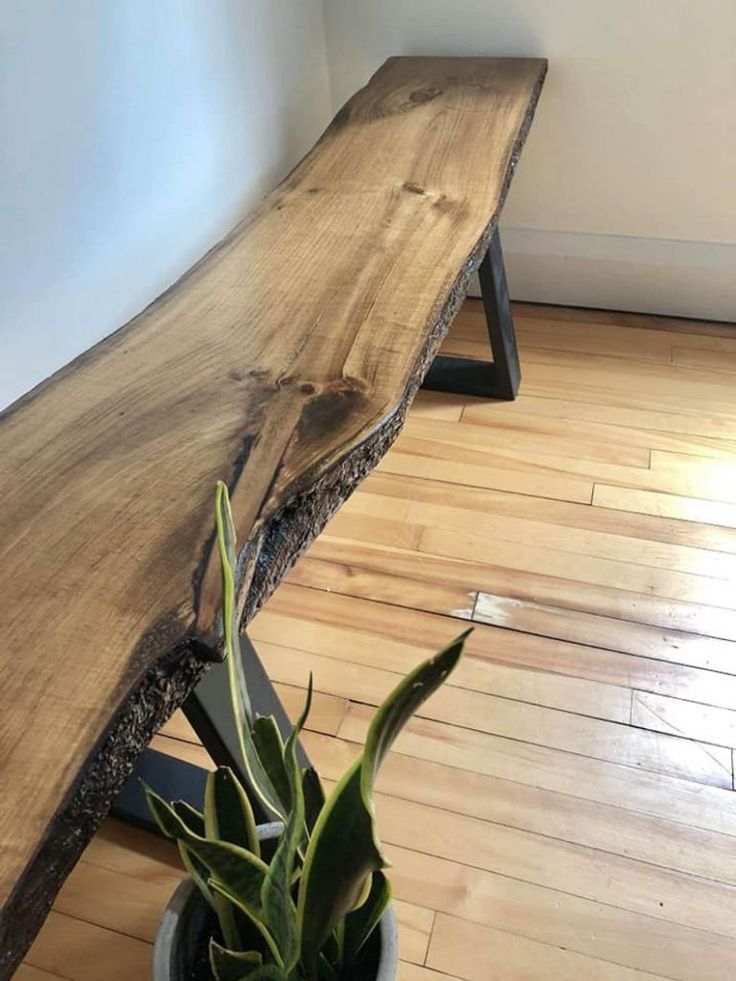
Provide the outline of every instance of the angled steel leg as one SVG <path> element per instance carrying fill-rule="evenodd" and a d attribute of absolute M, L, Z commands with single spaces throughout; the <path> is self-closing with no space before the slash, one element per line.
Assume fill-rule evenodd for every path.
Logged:
<path fill-rule="evenodd" d="M 488 250 L 479 267 L 479 279 L 493 357 L 493 362 L 441 355 L 436 356 L 422 384 L 426 389 L 478 397 L 514 400 L 520 381 L 520 370 L 515 335 L 499 233 L 496 228 L 491 239 Z"/>
<path fill-rule="evenodd" d="M 149 748 L 143 754 L 134 772 L 125 785 L 112 810 L 113 816 L 152 830 L 156 830 L 142 792 L 141 778 L 166 800 L 184 800 L 202 810 L 207 771 L 203 768 Z M 245 788 L 249 789 L 249 780 L 241 765 L 237 731 L 232 719 L 226 664 L 217 664 L 210 668 L 183 706 L 184 712 L 212 760 L 217 765 L 230 767 L 239 777 Z M 285 740 L 291 730 L 291 724 L 250 640 L 244 633 L 241 637 L 241 648 L 253 709 L 257 715 L 273 715 Z M 252 791 L 249 795 L 258 822 L 269 820 L 273 817 L 265 813 L 256 796 Z M 301 766 L 309 766 L 309 760 L 300 744 L 298 751 Z"/>

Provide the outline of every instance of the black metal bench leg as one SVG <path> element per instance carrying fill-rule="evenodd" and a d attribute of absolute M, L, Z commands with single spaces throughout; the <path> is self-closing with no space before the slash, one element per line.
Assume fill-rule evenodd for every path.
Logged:
<path fill-rule="evenodd" d="M 499 233 L 496 227 L 478 271 L 492 354 L 493 362 L 441 355 L 436 356 L 422 384 L 425 389 L 484 398 L 515 399 L 520 382 L 520 367 Z"/>
<path fill-rule="evenodd" d="M 184 800 L 202 810 L 207 770 L 149 747 L 143 754 L 134 772 L 123 788 L 112 810 L 113 816 L 153 831 L 157 829 L 148 810 L 140 783 L 141 779 L 167 800 Z M 183 710 L 213 762 L 221 766 L 230 766 L 249 790 L 249 781 L 241 765 L 237 731 L 232 717 L 226 664 L 217 664 L 210 668 L 183 706 Z M 257 715 L 274 715 L 285 740 L 291 730 L 291 724 L 250 640 L 244 633 L 241 637 L 241 649 L 253 708 Z M 249 795 L 258 821 L 270 820 L 272 816 L 265 813 L 255 795 L 251 791 Z M 298 751 L 301 766 L 309 766 L 309 760 L 300 744 Z"/>

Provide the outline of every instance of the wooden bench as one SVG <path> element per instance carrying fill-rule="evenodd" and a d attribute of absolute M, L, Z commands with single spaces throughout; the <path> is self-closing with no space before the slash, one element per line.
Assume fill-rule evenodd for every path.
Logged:
<path fill-rule="evenodd" d="M 313 150 L 259 208 L 158 300 L 125 327 L 66 367 L 6 412 L 0 430 L 2 661 L 0 700 L 0 977 L 8 977 L 39 928 L 59 887 L 155 732 L 190 692 L 221 648 L 217 619 L 220 569 L 213 546 L 213 489 L 218 478 L 230 486 L 237 531 L 244 548 L 238 592 L 246 624 L 329 517 L 388 449 L 491 242 L 495 251 L 483 269 L 501 394 L 513 396 L 516 384 L 513 341 L 496 232 L 497 218 L 533 115 L 547 66 L 539 59 L 391 58 L 340 112 Z M 448 380 L 441 362 L 435 384 L 477 385 L 487 393 L 491 370 Z"/>

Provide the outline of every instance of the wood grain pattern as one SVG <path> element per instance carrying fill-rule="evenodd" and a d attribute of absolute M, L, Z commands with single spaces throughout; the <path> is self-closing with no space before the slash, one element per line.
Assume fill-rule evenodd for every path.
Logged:
<path fill-rule="evenodd" d="M 520 752 L 517 779 L 508 779 L 411 755 L 412 742 L 408 740 L 384 763 L 377 788 L 384 794 L 436 807 L 446 812 L 464 815 L 616 855 L 623 855 L 653 865 L 736 886 L 736 859 L 734 835 L 682 824 L 683 814 L 644 814 L 639 800 L 624 801 L 614 807 L 583 795 L 595 796 L 586 786 L 562 780 L 562 770 L 576 770 L 576 758 L 559 754 L 556 762 L 560 772 L 557 778 L 559 790 L 533 784 L 530 767 L 526 765 Z M 359 743 L 310 733 L 305 742 L 323 777 L 337 781 L 358 753 Z M 592 778 L 598 787 L 604 784 L 600 773 Z M 624 768 L 619 767 L 619 777 L 625 778 Z M 586 764 L 580 764 L 580 779 Z M 452 732 L 447 726 L 444 733 L 449 736 Z M 507 746 L 510 756 L 514 747 Z"/>
<path fill-rule="evenodd" d="M 716 524 L 626 510 L 637 490 L 621 485 L 616 508 L 536 496 L 447 482 L 447 462 L 439 462 L 432 477 L 373 472 L 248 628 L 295 711 L 311 665 L 319 688 L 316 726 L 303 739 L 330 787 L 359 752 L 376 702 L 404 670 L 473 621 L 476 625 L 464 664 L 444 691 L 407 725 L 379 773 L 377 815 L 399 903 L 400 981 L 483 980 L 491 978 L 718 981 L 735 976 L 736 796 L 730 784 L 736 696 L 736 612 L 667 596 L 698 577 L 733 583 L 734 530 Z M 546 394 L 523 394 L 514 406 L 446 396 L 422 397 L 412 408 L 409 437 L 469 450 L 498 442 L 527 476 L 553 443 L 560 459 L 646 470 L 631 463 L 654 451 L 657 472 L 722 481 L 730 475 L 708 466 L 735 459 L 736 393 L 714 413 L 710 404 L 684 401 L 677 407 L 612 406 L 610 393 L 630 404 L 647 397 L 631 364 L 654 367 L 666 377 L 673 349 L 717 351 L 730 371 L 736 358 L 733 328 L 656 318 L 516 305 L 521 352 L 568 354 L 573 377 L 581 354 L 596 355 L 612 379 L 597 391 L 585 382 L 552 385 Z M 109 822 L 82 859 L 104 871 L 71 877 L 56 906 L 124 933 L 142 929 L 176 868 L 169 846 Z M 419 551 L 425 528 L 451 535 L 475 536 L 483 542 L 471 560 Z M 52 935 L 45 963 L 69 981 L 85 981 L 81 942 L 67 944 Z M 203 765 L 213 765 L 190 732 L 172 722 L 155 746 Z M 476 319 L 471 300 L 450 333 L 470 341 Z M 117 901 L 111 872 L 135 879 L 148 898 L 121 887 Z M 555 552 L 558 564 L 539 570 L 545 551 Z M 676 508 L 695 498 L 661 493 Z M 671 377 L 673 393 L 684 376 L 681 364 Z"/>
<path fill-rule="evenodd" d="M 623 588 L 627 584 L 618 580 L 614 586 L 604 586 L 571 577 L 569 566 L 565 568 L 566 576 L 540 574 L 533 562 L 520 569 L 509 568 L 495 562 L 495 550 L 484 552 L 485 562 L 379 546 L 367 541 L 353 541 L 323 537 L 313 545 L 310 555 L 380 572 L 391 571 L 412 578 L 424 578 L 430 582 L 451 583 L 493 594 L 505 594 L 516 598 L 569 609 L 589 611 L 597 615 L 702 635 L 711 639 L 736 640 L 736 611 L 712 607 Z"/>
<path fill-rule="evenodd" d="M 454 769 L 489 775 L 583 798 L 626 810 L 631 810 L 718 833 L 736 834 L 736 798 L 730 789 L 707 786 L 675 775 L 630 768 L 623 757 L 615 761 L 603 761 L 575 751 L 559 750 L 542 743 L 536 744 L 505 736 L 500 736 L 428 719 L 414 719 L 408 726 L 396 746 L 395 752 L 445 765 Z M 339 739 L 359 743 L 364 740 L 372 712 L 366 706 L 353 705 L 340 728 Z"/>
<path fill-rule="evenodd" d="M 598 981 L 656 981 L 655 975 L 608 963 L 604 963 L 592 958 L 451 916 L 439 914 L 433 935 L 428 964 L 445 974 L 451 972 L 466 981 L 487 981 L 491 978 L 506 977 L 515 981 L 534 981 L 542 977 L 564 978 L 568 981 L 589 981 L 594 978 Z"/>
<path fill-rule="evenodd" d="M 211 544 L 213 486 L 218 478 L 229 483 L 239 540 L 248 547 L 239 585 L 240 605 L 247 621 L 327 519 L 389 447 L 489 241 L 533 114 L 547 66 L 538 59 L 390 58 L 339 114 L 316 147 L 255 212 L 144 313 L 6 412 L 0 437 L 3 462 L 2 579 L 5 680 L 0 698 L 0 753 L 4 758 L 0 837 L 9 843 L 0 857 L 0 974 L 16 961 L 43 917 L 57 888 L 153 731 L 181 701 L 219 647 L 216 619 L 220 571 Z M 33 716 L 44 721 L 27 734 Z"/>

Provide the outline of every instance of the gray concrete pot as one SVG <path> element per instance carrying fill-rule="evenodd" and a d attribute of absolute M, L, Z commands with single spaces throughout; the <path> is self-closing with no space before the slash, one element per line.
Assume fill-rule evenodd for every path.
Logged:
<path fill-rule="evenodd" d="M 217 926 L 215 915 L 190 878 L 185 878 L 177 888 L 165 910 L 156 935 L 153 953 L 153 981 L 213 981 L 208 959 L 208 942 Z M 352 977 L 350 981 L 396 981 L 398 966 L 398 946 L 396 922 L 393 910 L 389 905 L 374 933 L 366 945 L 367 959 L 373 962 Z M 281 831 L 281 824 L 276 823 L 258 827 L 259 837 L 263 842 L 275 841 Z"/>

